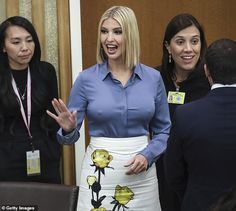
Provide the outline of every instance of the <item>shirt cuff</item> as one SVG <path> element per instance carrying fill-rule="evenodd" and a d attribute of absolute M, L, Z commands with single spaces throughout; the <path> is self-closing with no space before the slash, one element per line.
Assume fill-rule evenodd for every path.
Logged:
<path fill-rule="evenodd" d="M 79 131 L 78 131 L 76 127 L 73 131 L 72 131 L 68 133 L 64 131 L 63 130 L 61 127 L 57 133 L 58 142 L 61 144 L 72 144 L 74 143 L 79 139 L 80 135 Z"/>

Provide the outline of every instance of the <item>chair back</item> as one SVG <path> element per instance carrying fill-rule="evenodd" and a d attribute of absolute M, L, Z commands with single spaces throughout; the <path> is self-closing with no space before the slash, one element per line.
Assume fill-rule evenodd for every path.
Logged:
<path fill-rule="evenodd" d="M 4 205 L 6 210 L 13 210 L 12 208 L 13 206 L 18 207 L 20 206 L 26 208 L 24 210 L 39 211 L 76 211 L 77 206 L 78 194 L 79 186 L 73 186 L 58 184 L 41 183 L 31 182 L 0 182 L 0 206 L 1 210 Z M 19 208 L 16 210 L 23 210 Z M 8 209 L 6 206 L 9 206 Z M 29 208 L 32 207 L 32 209 Z"/>

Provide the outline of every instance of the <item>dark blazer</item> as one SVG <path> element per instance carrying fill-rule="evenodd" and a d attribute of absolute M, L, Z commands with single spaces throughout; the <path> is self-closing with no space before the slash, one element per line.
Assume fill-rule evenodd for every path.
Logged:
<path fill-rule="evenodd" d="M 174 117 L 172 128 L 168 143 L 165 159 L 167 180 L 170 185 L 177 193 L 182 203 L 182 211 L 206 211 L 228 189 L 236 185 L 236 88 L 230 87 L 212 89 L 207 96 L 194 102 L 179 106 L 176 110 Z"/>

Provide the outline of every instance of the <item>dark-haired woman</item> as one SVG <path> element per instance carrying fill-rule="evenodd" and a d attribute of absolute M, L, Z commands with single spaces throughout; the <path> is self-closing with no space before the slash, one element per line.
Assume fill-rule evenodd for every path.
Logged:
<path fill-rule="evenodd" d="M 56 139 L 56 133 L 58 126 L 56 122 L 46 114 L 46 110 L 54 111 L 51 105 L 51 100 L 58 96 L 57 80 L 54 67 L 50 64 L 46 62 L 40 61 L 41 53 L 40 44 L 35 30 L 32 24 L 25 18 L 18 16 L 7 18 L 0 26 L 0 181 L 30 181 L 41 182 L 60 183 L 60 146 Z"/>
<path fill-rule="evenodd" d="M 161 67 L 155 68 L 160 71 L 165 85 L 168 100 L 171 120 L 173 115 L 177 106 L 196 100 L 206 95 L 210 89 L 210 86 L 204 73 L 202 61 L 207 47 L 203 29 L 195 17 L 190 14 L 179 14 L 171 19 L 166 28 L 166 29 L 163 41 L 163 54 Z M 176 194 L 169 188 L 165 178 L 163 158 L 163 154 L 157 162 L 157 171 L 159 186 L 159 194 L 162 211 L 179 211 L 181 206 Z"/>

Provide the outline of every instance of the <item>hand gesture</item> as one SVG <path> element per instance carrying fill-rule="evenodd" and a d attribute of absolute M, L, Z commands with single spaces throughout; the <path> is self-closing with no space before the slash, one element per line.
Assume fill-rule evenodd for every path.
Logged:
<path fill-rule="evenodd" d="M 129 167 L 129 169 L 126 173 L 127 175 L 131 175 L 138 174 L 146 170 L 148 166 L 148 162 L 146 158 L 142 155 L 141 154 L 137 154 L 136 156 L 129 161 L 125 167 Z"/>
<path fill-rule="evenodd" d="M 73 131 L 76 127 L 77 124 L 76 111 L 72 112 L 70 112 L 64 103 L 61 99 L 57 100 L 58 99 L 53 99 L 52 102 L 52 104 L 57 114 L 57 115 L 54 114 L 47 110 L 47 114 L 52 117 L 52 118 L 56 120 L 56 121 L 65 132 L 69 132 Z"/>

